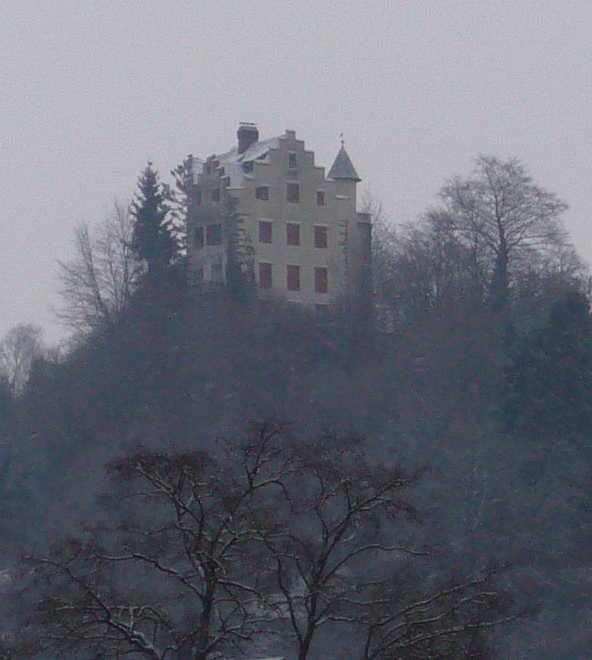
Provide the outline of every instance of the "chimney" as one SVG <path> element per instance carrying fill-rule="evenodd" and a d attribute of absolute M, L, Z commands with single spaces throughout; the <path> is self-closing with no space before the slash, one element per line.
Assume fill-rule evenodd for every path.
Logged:
<path fill-rule="evenodd" d="M 241 122 L 237 131 L 238 145 L 238 153 L 241 154 L 245 152 L 252 144 L 258 141 L 259 137 L 259 132 L 255 123 Z"/>

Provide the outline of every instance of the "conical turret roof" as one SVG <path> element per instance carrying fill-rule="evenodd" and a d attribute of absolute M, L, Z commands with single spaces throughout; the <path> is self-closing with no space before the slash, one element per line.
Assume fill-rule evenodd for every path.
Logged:
<path fill-rule="evenodd" d="M 343 145 L 343 143 L 330 170 L 328 174 L 328 178 L 336 180 L 336 179 L 351 180 L 358 182 L 361 181 Z"/>

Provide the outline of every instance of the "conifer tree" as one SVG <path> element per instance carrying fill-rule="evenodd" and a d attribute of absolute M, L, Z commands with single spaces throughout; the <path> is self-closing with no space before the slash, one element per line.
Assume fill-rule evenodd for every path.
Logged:
<path fill-rule="evenodd" d="M 254 280 L 253 267 L 253 250 L 248 240 L 248 236 L 245 231 L 242 220 L 237 211 L 238 200 L 225 193 L 223 208 L 221 213 L 224 227 L 224 233 L 227 238 L 226 284 L 230 293 L 246 299 L 252 290 Z"/>
<path fill-rule="evenodd" d="M 178 246 L 174 236 L 172 223 L 169 217 L 170 209 L 168 202 L 170 196 L 168 189 L 159 179 L 158 173 L 149 161 L 138 181 L 138 192 L 131 206 L 131 212 L 135 219 L 132 243 L 132 247 L 138 258 L 145 261 L 148 266 L 148 274 L 153 275 L 163 271 L 174 262 L 178 254 Z"/>
<path fill-rule="evenodd" d="M 177 234 L 179 248 L 183 254 L 186 254 L 187 248 L 187 222 L 189 214 L 189 210 L 193 175 L 194 161 L 193 155 L 190 154 L 170 172 L 173 178 L 174 184 L 171 190 L 171 215 L 173 219 L 174 228 Z"/>

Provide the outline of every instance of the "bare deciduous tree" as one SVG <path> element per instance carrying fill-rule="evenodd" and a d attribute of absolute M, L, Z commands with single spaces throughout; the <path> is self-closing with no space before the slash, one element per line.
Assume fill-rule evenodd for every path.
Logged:
<path fill-rule="evenodd" d="M 295 473 L 284 476 L 279 496 L 272 504 L 273 511 L 267 511 L 265 517 L 267 531 L 262 533 L 262 539 L 272 559 L 274 576 L 295 642 L 298 660 L 309 657 L 314 639 L 326 624 L 347 624 L 355 628 L 367 603 L 363 603 L 368 587 L 376 583 L 376 577 L 367 578 L 364 567 L 369 560 L 392 555 L 423 553 L 391 543 L 392 530 L 385 523 L 404 512 L 411 513 L 412 509 L 400 495 L 415 480 L 396 469 L 383 469 L 369 463 L 363 452 L 361 439 L 326 435 L 313 443 L 302 442 L 295 451 L 298 468 Z"/>
<path fill-rule="evenodd" d="M 322 648 L 334 649 L 330 640 L 341 634 L 362 660 L 396 657 L 435 657 L 409 654 L 437 648 L 461 648 L 478 630 L 507 620 L 496 616 L 496 594 L 483 578 L 429 591 L 405 580 L 403 565 L 427 554 L 394 539 L 401 533 L 400 515 L 413 516 L 413 510 L 401 496 L 417 477 L 371 463 L 364 452 L 362 439 L 328 434 L 313 442 L 290 438 L 278 424 L 253 425 L 245 440 L 224 444 L 220 455 L 193 452 L 184 454 L 141 451 L 109 464 L 117 488 L 108 495 L 113 523 L 89 525 L 83 535 L 63 542 L 42 558 L 31 559 L 26 568 L 36 579 L 37 606 L 24 633 L 31 653 L 31 639 L 36 641 L 34 652 L 93 652 L 97 657 L 116 658 L 128 655 L 160 660 L 208 660 L 238 656 L 254 641 L 304 660 Z"/>
<path fill-rule="evenodd" d="M 77 227 L 74 234 L 74 257 L 69 261 L 58 263 L 58 273 L 62 306 L 57 310 L 58 316 L 65 325 L 77 332 L 86 332 L 112 327 L 121 317 L 129 302 L 142 268 L 131 248 L 133 229 L 133 220 L 123 203 L 115 202 L 109 215 L 92 229 L 85 222 Z"/>
<path fill-rule="evenodd" d="M 42 349 L 41 337 L 42 331 L 39 326 L 23 323 L 10 328 L 0 343 L 0 377 L 4 377 L 8 385 L 10 392 L 14 395 L 22 391 L 27 381 L 32 363 L 35 357 L 39 355 Z"/>
<path fill-rule="evenodd" d="M 554 194 L 534 184 L 523 163 L 514 157 L 504 161 L 492 155 L 478 155 L 473 173 L 469 178 L 453 177 L 445 184 L 440 193 L 448 219 L 457 236 L 470 248 L 485 256 L 490 266 L 490 296 L 495 303 L 503 305 L 508 298 L 514 265 L 519 258 L 529 252 L 540 252 L 565 241 L 565 234 L 560 221 L 561 214 L 567 209 L 567 205 Z"/>
<path fill-rule="evenodd" d="M 38 577 L 51 587 L 40 602 L 36 624 L 40 626 L 39 649 L 91 650 L 111 658 L 131 654 L 162 660 L 171 658 L 199 660 L 223 657 L 254 637 L 269 617 L 261 603 L 259 556 L 253 545 L 252 508 L 259 499 L 259 492 L 272 486 L 278 479 L 277 470 L 290 470 L 288 463 L 278 457 L 277 432 L 264 427 L 239 447 L 234 447 L 235 463 L 227 468 L 202 452 L 171 454 L 143 451 L 110 464 L 110 470 L 120 488 L 115 498 L 133 504 L 125 521 L 113 530 L 89 529 L 83 539 L 72 539 L 55 548 L 50 555 L 33 562 Z"/>
<path fill-rule="evenodd" d="M 477 658 L 484 660 L 490 657 L 485 650 L 482 633 L 489 628 L 516 620 L 518 614 L 509 612 L 509 603 L 492 584 L 497 570 L 491 569 L 478 578 L 436 589 L 424 590 L 424 595 L 402 604 L 400 581 L 393 581 L 387 588 L 379 591 L 375 607 L 367 618 L 366 636 L 361 660 L 394 660 L 448 658 Z"/>
<path fill-rule="evenodd" d="M 326 434 L 313 443 L 302 442 L 294 449 L 297 470 L 282 476 L 280 493 L 264 512 L 263 541 L 272 561 L 272 571 L 278 592 L 276 600 L 290 629 L 296 658 L 305 660 L 329 642 L 325 630 L 334 641 L 341 631 L 350 649 L 358 647 L 361 660 L 412 657 L 438 657 L 435 651 L 450 648 L 459 658 L 462 645 L 469 645 L 476 631 L 509 620 L 511 616 L 495 615 L 499 595 L 490 585 L 491 573 L 478 579 L 430 589 L 422 588 L 404 573 L 411 563 L 429 559 L 429 552 L 396 539 L 402 534 L 400 517 L 415 521 L 415 512 L 404 497 L 419 475 L 377 465 L 368 460 L 363 438 Z"/>

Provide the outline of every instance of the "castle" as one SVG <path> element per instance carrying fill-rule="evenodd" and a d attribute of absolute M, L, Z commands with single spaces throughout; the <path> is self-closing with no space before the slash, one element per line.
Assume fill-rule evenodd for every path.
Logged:
<path fill-rule="evenodd" d="M 187 220 L 189 277 L 192 285 L 205 291 L 228 284 L 230 251 L 240 252 L 240 268 L 256 287 L 259 300 L 273 300 L 296 304 L 321 315 L 334 309 L 350 306 L 370 294 L 370 250 L 371 228 L 369 214 L 356 212 L 356 187 L 360 180 L 343 144 L 327 176 L 324 168 L 315 165 L 314 155 L 290 129 L 278 137 L 260 140 L 257 126 L 242 122 L 238 129 L 236 146 L 225 154 L 212 156 L 203 161 L 190 157 L 189 211 Z M 234 200 L 233 207 L 241 225 L 241 249 L 237 250 L 224 219 L 229 197 Z"/>

